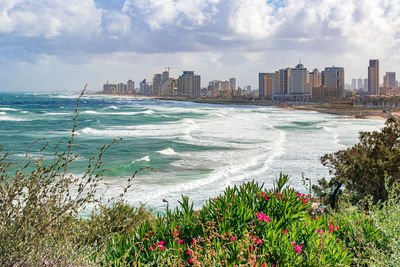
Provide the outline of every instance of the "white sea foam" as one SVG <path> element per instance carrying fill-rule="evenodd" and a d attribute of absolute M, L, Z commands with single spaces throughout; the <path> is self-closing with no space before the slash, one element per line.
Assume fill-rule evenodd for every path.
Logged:
<path fill-rule="evenodd" d="M 6 112 L 0 112 L 0 115 L 6 115 Z"/>
<path fill-rule="evenodd" d="M 150 158 L 148 155 L 140 159 L 133 161 L 132 162 L 133 165 L 135 162 L 143 161 L 150 162 Z"/>
<path fill-rule="evenodd" d="M 109 106 L 103 109 L 105 109 L 105 110 L 109 109 L 118 110 L 119 108 L 115 106 L 111 105 L 113 106 Z"/>
<path fill-rule="evenodd" d="M 157 152 L 160 154 L 165 155 L 174 155 L 177 153 L 173 150 L 175 149 L 169 148 L 165 149 Z"/>
<path fill-rule="evenodd" d="M 3 111 L 18 111 L 18 109 L 11 108 L 5 107 L 0 107 L 0 110 Z"/>
<path fill-rule="evenodd" d="M 4 116 L 0 116 L 0 121 L 30 121 L 29 119 L 16 117 Z"/>

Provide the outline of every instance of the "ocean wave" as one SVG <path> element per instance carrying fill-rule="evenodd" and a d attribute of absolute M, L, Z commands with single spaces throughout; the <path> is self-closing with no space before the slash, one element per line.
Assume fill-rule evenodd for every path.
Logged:
<path fill-rule="evenodd" d="M 111 105 L 113 106 L 109 106 L 105 108 L 104 109 L 104 110 L 111 109 L 116 110 L 120 109 L 118 107 Z"/>
<path fill-rule="evenodd" d="M 5 116 L 0 116 L 0 121 L 30 121 L 32 120 L 21 118 L 15 117 Z"/>
<path fill-rule="evenodd" d="M 18 109 L 11 108 L 5 107 L 0 107 L 0 110 L 3 111 L 18 111 Z"/>
<path fill-rule="evenodd" d="M 154 111 L 150 110 L 139 111 L 135 112 L 131 111 L 133 112 L 126 111 L 128 112 L 101 112 L 89 110 L 85 111 L 83 111 L 82 114 L 86 114 L 103 115 L 112 115 L 129 116 L 143 114 L 150 115 L 154 113 Z"/>
<path fill-rule="evenodd" d="M 6 112 L 0 112 L 0 115 L 6 115 Z"/>
<path fill-rule="evenodd" d="M 177 153 L 173 150 L 175 149 L 169 148 L 159 151 L 156 151 L 160 154 L 165 155 L 174 155 Z"/>
<path fill-rule="evenodd" d="M 133 165 L 135 162 L 143 161 L 150 162 L 150 158 L 148 155 L 140 159 L 133 161 L 132 162 Z"/>

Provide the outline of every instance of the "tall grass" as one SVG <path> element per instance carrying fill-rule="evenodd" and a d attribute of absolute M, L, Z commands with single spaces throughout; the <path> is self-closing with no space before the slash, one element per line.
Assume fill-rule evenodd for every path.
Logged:
<path fill-rule="evenodd" d="M 79 219 L 80 212 L 86 209 L 88 205 L 93 205 L 98 213 L 93 213 L 88 233 L 97 227 L 104 227 L 98 233 L 104 235 L 100 238 L 104 240 L 109 232 L 122 232 L 127 228 L 125 224 L 130 223 L 136 214 L 145 214 L 144 209 L 127 208 L 123 204 L 123 195 L 129 188 L 136 172 L 128 180 L 128 184 L 121 194 L 105 203 L 98 193 L 99 185 L 102 181 L 105 170 L 101 167 L 104 154 L 109 150 L 111 146 L 121 141 L 121 139 L 112 140 L 110 144 L 100 147 L 98 154 L 89 159 L 87 168 L 82 176 L 73 176 L 68 173 L 70 164 L 81 156 L 74 152 L 79 103 L 84 91 L 78 98 L 70 137 L 66 144 L 61 141 L 55 144 L 40 140 L 30 146 L 22 162 L 14 162 L 9 159 L 9 154 L 3 152 L 0 146 L 0 265 L 5 266 L 45 265 L 85 264 L 89 262 L 87 255 L 91 249 L 97 252 L 98 246 L 90 247 L 95 241 L 99 241 L 100 237 L 95 237 L 94 232 L 91 236 L 94 240 L 81 237 L 83 227 L 86 223 Z M 132 215 L 129 219 L 117 220 L 108 216 L 112 213 L 120 215 L 124 211 Z M 31 156 L 30 149 L 36 146 L 40 146 L 40 157 Z M 45 151 L 52 151 L 53 160 L 45 162 L 43 156 Z M 111 202 L 115 203 L 113 209 L 106 208 Z M 107 219 L 113 223 L 112 227 L 106 223 Z"/>

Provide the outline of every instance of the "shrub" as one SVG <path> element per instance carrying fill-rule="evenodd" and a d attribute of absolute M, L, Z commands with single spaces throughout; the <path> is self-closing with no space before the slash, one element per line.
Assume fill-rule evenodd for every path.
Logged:
<path fill-rule="evenodd" d="M 120 139 L 113 140 L 111 144 L 102 146 L 97 156 L 93 156 L 89 161 L 87 169 L 82 177 L 73 176 L 68 174 L 69 165 L 80 156 L 73 152 L 75 135 L 80 96 L 77 101 L 71 136 L 64 148 L 62 141 L 56 144 L 46 143 L 40 149 L 41 155 L 38 159 L 30 156 L 29 148 L 22 163 L 9 161 L 8 153 L 0 154 L 0 265 L 5 266 L 20 265 L 60 265 L 75 264 L 80 265 L 88 262 L 88 255 L 93 251 L 84 244 L 77 242 L 82 234 L 82 223 L 78 222 L 80 212 L 90 204 L 99 205 L 103 200 L 96 195 L 104 171 L 101 167 L 103 155 L 113 144 L 118 143 Z M 125 222 L 133 219 L 128 219 L 117 217 L 109 219 L 110 225 L 100 225 L 99 218 L 103 219 L 110 215 L 116 215 L 120 216 L 122 211 L 128 211 L 132 214 L 143 214 L 143 209 L 134 210 L 120 204 L 123 195 L 129 188 L 135 172 L 121 196 L 114 198 L 116 210 L 105 208 L 100 204 L 101 214 L 93 216 L 88 228 L 91 235 L 85 237 L 86 241 L 91 242 L 100 238 L 99 234 L 105 234 L 119 230 L 118 220 Z M 52 149 L 53 153 L 53 161 L 45 162 L 43 158 L 43 152 Z M 99 227 L 103 233 L 94 233 Z M 41 140 L 32 145 L 40 144 Z M 95 252 L 97 248 L 93 248 Z"/>
<path fill-rule="evenodd" d="M 389 186 L 396 182 L 400 182 L 400 126 L 398 121 L 393 117 L 387 120 L 384 127 L 380 132 L 376 131 L 372 132 L 360 132 L 360 142 L 352 147 L 332 154 L 327 154 L 321 158 L 322 164 L 330 168 L 330 173 L 335 175 L 329 182 L 324 179 L 320 180 L 318 186 L 313 187 L 316 193 L 327 201 L 333 208 L 337 208 L 338 197 L 343 191 L 343 187 L 349 194 L 352 204 L 356 204 L 366 196 L 371 195 L 376 204 L 379 200 L 383 201 L 387 200 L 388 192 L 385 187 L 385 174 L 390 175 Z"/>
<path fill-rule="evenodd" d="M 162 264 L 183 265 L 197 264 L 202 265 L 264 265 L 281 264 L 306 266 L 313 265 L 341 265 L 350 263 L 352 257 L 342 242 L 336 238 L 337 230 L 324 217 L 314 218 L 309 216 L 310 202 L 310 197 L 296 192 L 292 189 L 280 187 L 269 191 L 263 191 L 263 187 L 253 182 L 231 188 L 227 188 L 223 194 L 216 198 L 210 199 L 202 209 L 198 212 L 193 211 L 193 206 L 185 196 L 180 203 L 180 208 L 176 208 L 172 211 L 168 210 L 166 216 L 158 218 L 153 225 L 147 222 L 142 223 L 133 233 L 115 236 L 108 244 L 104 253 L 103 264 L 116 266 L 129 265 L 158 265 Z M 287 179 L 287 176 L 280 175 L 280 179 Z"/>

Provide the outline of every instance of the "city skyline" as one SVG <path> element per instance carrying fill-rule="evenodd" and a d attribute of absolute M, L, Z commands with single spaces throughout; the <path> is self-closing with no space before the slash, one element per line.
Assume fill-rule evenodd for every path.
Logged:
<path fill-rule="evenodd" d="M 387 72 L 400 73 L 400 1 L 334 0 L 313 1 L 215 0 L 164 0 L 119 0 L 107 1 L 103 0 L 43 1 L 19 1 L 5 0 L 0 6 L 0 79 L 2 83 L 0 91 L 38 91 L 77 90 L 87 82 L 89 90 L 96 91 L 107 81 L 135 81 L 137 86 L 144 78 L 151 82 L 153 73 L 159 73 L 160 67 L 171 66 L 171 76 L 178 77 L 182 70 L 192 70 L 201 75 L 204 82 L 236 77 L 238 86 L 251 85 L 252 89 L 258 87 L 258 74 L 291 66 L 301 58 L 304 65 L 323 70 L 325 66 L 342 66 L 346 71 L 346 83 L 351 83 L 351 78 L 366 78 L 369 59 L 375 58 L 380 60 L 380 83 Z"/>

